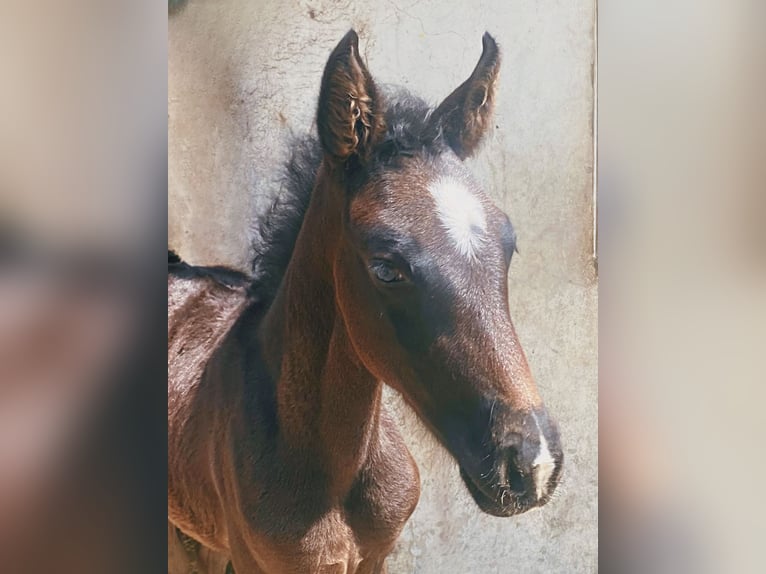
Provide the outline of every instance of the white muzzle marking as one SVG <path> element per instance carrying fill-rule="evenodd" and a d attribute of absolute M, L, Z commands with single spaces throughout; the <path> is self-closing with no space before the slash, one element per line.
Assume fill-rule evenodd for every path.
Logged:
<path fill-rule="evenodd" d="M 533 462 L 533 474 L 537 500 L 539 500 L 547 494 L 548 486 L 548 482 L 555 468 L 555 462 L 549 450 L 547 441 L 541 431 L 540 434 L 540 449 L 538 454 Z"/>

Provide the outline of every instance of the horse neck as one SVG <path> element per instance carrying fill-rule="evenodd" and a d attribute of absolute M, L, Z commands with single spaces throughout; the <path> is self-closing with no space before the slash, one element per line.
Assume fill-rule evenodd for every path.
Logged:
<path fill-rule="evenodd" d="M 334 488 L 342 492 L 349 487 L 369 454 L 370 446 L 377 435 L 381 400 L 381 385 L 364 366 L 355 352 L 336 304 L 333 276 L 334 255 L 341 237 L 343 205 L 342 191 L 322 166 L 292 257 L 274 302 L 263 322 L 260 333 L 273 372 L 277 373 L 276 399 L 280 446 L 294 459 L 296 455 L 309 465 L 317 463 Z"/>

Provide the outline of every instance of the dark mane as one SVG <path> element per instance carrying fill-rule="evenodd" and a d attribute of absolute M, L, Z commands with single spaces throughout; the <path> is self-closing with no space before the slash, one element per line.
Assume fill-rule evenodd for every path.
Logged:
<path fill-rule="evenodd" d="M 252 289 L 269 302 L 277 292 L 292 255 L 298 235 L 310 201 L 316 176 L 322 160 L 322 153 L 316 136 L 311 135 L 295 139 L 291 144 L 290 156 L 283 169 L 279 190 L 268 210 L 256 225 L 256 238 L 252 246 L 254 255 L 252 263 L 253 283 Z"/>
<path fill-rule="evenodd" d="M 373 170 L 380 166 L 386 166 L 397 158 L 403 156 L 411 156 L 419 154 L 432 154 L 443 151 L 441 133 L 427 131 L 427 120 L 434 108 L 420 98 L 410 93 L 406 89 L 394 86 L 389 86 L 384 89 L 387 105 L 385 117 L 387 129 L 384 138 L 374 151 L 371 163 L 368 169 Z"/>
<path fill-rule="evenodd" d="M 245 287 L 249 285 L 250 279 L 247 275 L 234 269 L 223 266 L 198 266 L 190 265 L 182 260 L 180 256 L 172 250 L 168 249 L 168 274 L 178 277 L 189 279 L 205 277 L 209 277 L 217 282 L 230 287 Z"/>
<path fill-rule="evenodd" d="M 256 238 L 252 246 L 254 255 L 252 263 L 253 289 L 262 299 L 270 301 L 277 292 L 292 255 L 298 235 L 310 201 L 316 177 L 323 156 L 317 135 L 313 134 L 293 139 L 290 145 L 291 151 L 290 156 L 283 169 L 278 193 L 266 213 L 256 224 Z M 433 108 L 424 101 L 401 88 L 385 87 L 384 92 L 387 101 L 386 118 L 387 130 L 383 140 L 374 151 L 368 170 L 374 171 L 390 165 L 399 157 L 440 151 L 440 134 L 426 133 L 426 121 Z"/>

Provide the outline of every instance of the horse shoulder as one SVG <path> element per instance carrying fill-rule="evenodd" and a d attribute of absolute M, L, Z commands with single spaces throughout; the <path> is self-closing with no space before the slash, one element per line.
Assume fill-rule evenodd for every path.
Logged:
<path fill-rule="evenodd" d="M 170 275 L 168 283 L 168 507 L 170 520 L 184 531 L 213 548 L 224 548 L 226 535 L 222 530 L 221 510 L 211 469 L 216 467 L 217 446 L 224 438 L 226 422 L 219 419 L 229 409 L 221 408 L 226 401 L 224 384 L 220 380 L 220 356 L 236 357 L 238 344 L 232 330 L 249 302 L 245 289 L 222 284 L 209 277 L 177 277 Z"/>
<path fill-rule="evenodd" d="M 172 427 L 178 416 L 189 415 L 185 410 L 193 405 L 189 402 L 200 390 L 204 375 L 213 355 L 221 350 L 224 345 L 230 342 L 232 329 L 249 302 L 245 289 L 223 285 L 207 277 L 189 279 L 171 276 L 168 281 L 168 365 L 169 421 Z"/>

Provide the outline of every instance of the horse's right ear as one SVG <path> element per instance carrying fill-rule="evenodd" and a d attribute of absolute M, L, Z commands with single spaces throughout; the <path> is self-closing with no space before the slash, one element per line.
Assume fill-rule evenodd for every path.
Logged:
<path fill-rule="evenodd" d="M 358 37 L 355 31 L 351 30 L 341 40 L 330 56 L 323 74 L 317 113 L 317 124 L 320 142 L 326 155 L 339 165 L 354 157 L 362 163 L 368 158 L 373 147 L 385 132 L 385 124 L 383 116 L 383 103 L 371 76 L 359 55 L 358 46 Z"/>
<path fill-rule="evenodd" d="M 442 135 L 448 144 L 460 158 L 464 159 L 474 154 L 484 135 L 489 129 L 494 108 L 495 87 L 500 65 L 500 53 L 496 42 L 489 33 L 485 33 L 482 38 L 483 52 L 471 76 L 441 103 L 430 117 L 426 132 L 433 136 Z"/>

